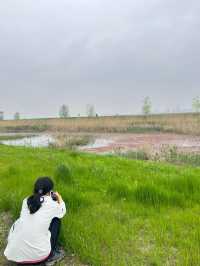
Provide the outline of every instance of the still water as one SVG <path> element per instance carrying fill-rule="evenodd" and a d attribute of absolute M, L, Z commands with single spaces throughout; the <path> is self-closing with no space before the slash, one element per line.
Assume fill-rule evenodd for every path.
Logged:
<path fill-rule="evenodd" d="M 48 135 L 40 135 L 36 136 L 29 136 L 22 138 L 17 139 L 7 140 L 0 141 L 0 143 L 7 145 L 16 146 L 36 147 L 46 147 L 50 144 L 55 142 L 55 140 L 52 136 Z"/>
<path fill-rule="evenodd" d="M 7 145 L 16 146 L 35 147 L 47 147 L 51 144 L 52 144 L 56 143 L 56 139 L 52 136 L 48 134 L 40 134 L 42 135 L 32 136 L 27 136 L 23 138 L 8 140 L 4 140 L 0 141 L 0 143 Z M 104 138 L 97 138 L 95 139 L 86 145 L 82 146 L 79 147 L 80 150 L 94 149 L 97 148 L 106 147 L 112 143 L 112 140 Z"/>

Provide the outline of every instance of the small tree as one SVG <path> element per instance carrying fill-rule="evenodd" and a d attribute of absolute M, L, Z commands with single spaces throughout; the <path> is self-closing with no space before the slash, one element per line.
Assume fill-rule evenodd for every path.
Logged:
<path fill-rule="evenodd" d="M 142 113 L 145 115 L 147 115 L 151 113 L 152 105 L 150 98 L 151 97 L 145 97 L 143 103 L 142 109 Z"/>
<path fill-rule="evenodd" d="M 4 112 L 2 111 L 0 111 L 0 120 L 4 120 Z"/>
<path fill-rule="evenodd" d="M 14 120 L 19 120 L 20 118 L 20 113 L 18 112 L 17 111 L 14 115 Z"/>
<path fill-rule="evenodd" d="M 197 113 L 199 113 L 200 111 L 200 97 L 195 97 L 194 99 L 193 97 L 192 105 L 193 111 Z"/>
<path fill-rule="evenodd" d="M 60 118 L 65 118 L 69 117 L 69 107 L 67 105 L 63 104 L 60 108 L 59 114 Z"/>
<path fill-rule="evenodd" d="M 94 105 L 88 104 L 86 107 L 86 115 L 89 117 L 94 117 L 96 115 L 95 110 L 95 109 Z"/>

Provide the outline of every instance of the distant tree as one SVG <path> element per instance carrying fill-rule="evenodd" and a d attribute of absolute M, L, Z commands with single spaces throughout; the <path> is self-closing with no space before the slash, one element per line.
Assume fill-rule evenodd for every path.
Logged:
<path fill-rule="evenodd" d="M 145 97 L 143 103 L 142 109 L 142 113 L 145 115 L 147 115 L 151 113 L 152 105 L 150 98 L 151 97 Z"/>
<path fill-rule="evenodd" d="M 89 117 L 94 117 L 96 115 L 95 110 L 95 109 L 94 105 L 88 104 L 86 107 L 86 115 Z"/>
<path fill-rule="evenodd" d="M 4 118 L 4 112 L 2 111 L 0 111 L 0 120 L 3 120 Z"/>
<path fill-rule="evenodd" d="M 20 113 L 18 112 L 17 111 L 14 115 L 14 120 L 19 120 L 20 118 Z"/>
<path fill-rule="evenodd" d="M 67 105 L 63 104 L 60 108 L 59 113 L 60 118 L 65 118 L 69 117 L 69 107 Z"/>
<path fill-rule="evenodd" d="M 196 96 L 198 97 L 193 98 L 192 105 L 192 107 L 193 111 L 199 113 L 200 111 L 200 97 Z"/>

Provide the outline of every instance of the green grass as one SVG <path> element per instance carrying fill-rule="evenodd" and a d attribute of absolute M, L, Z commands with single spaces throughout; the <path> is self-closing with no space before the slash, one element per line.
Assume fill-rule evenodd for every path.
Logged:
<path fill-rule="evenodd" d="M 186 153 L 182 152 L 178 152 L 176 153 L 172 153 L 167 157 L 166 158 L 167 161 L 171 163 L 180 164 L 186 164 L 200 167 L 200 154 L 198 153 L 194 153 L 188 152 Z"/>
<path fill-rule="evenodd" d="M 56 149 L 12 147 L 0 145 L 0 211 L 10 211 L 16 219 L 19 214 L 23 198 L 30 194 L 36 177 L 46 175 L 52 176 L 56 181 L 56 188 L 62 195 L 68 207 L 68 215 L 63 219 L 61 240 L 65 249 L 78 255 L 82 261 L 91 265 L 116 266 L 134 265 L 138 266 L 147 265 L 169 265 L 192 266 L 199 265 L 200 255 L 200 169 L 182 166 L 175 166 L 165 163 L 131 160 L 125 158 L 110 156 L 101 156 Z"/>

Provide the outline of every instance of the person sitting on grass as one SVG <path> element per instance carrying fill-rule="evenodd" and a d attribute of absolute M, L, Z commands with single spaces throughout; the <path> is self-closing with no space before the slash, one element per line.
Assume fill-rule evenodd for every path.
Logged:
<path fill-rule="evenodd" d="M 4 252 L 5 257 L 10 261 L 20 264 L 37 264 L 43 262 L 47 262 L 47 265 L 51 265 L 52 261 L 57 261 L 63 258 L 64 255 L 62 251 L 58 249 L 58 239 L 61 223 L 61 218 L 63 218 L 66 213 L 66 207 L 61 195 L 57 192 L 52 192 L 54 185 L 50 177 L 39 177 L 35 183 L 34 188 L 34 194 L 28 198 L 25 198 L 23 202 L 20 217 L 12 226 L 9 233 L 7 246 Z"/>

